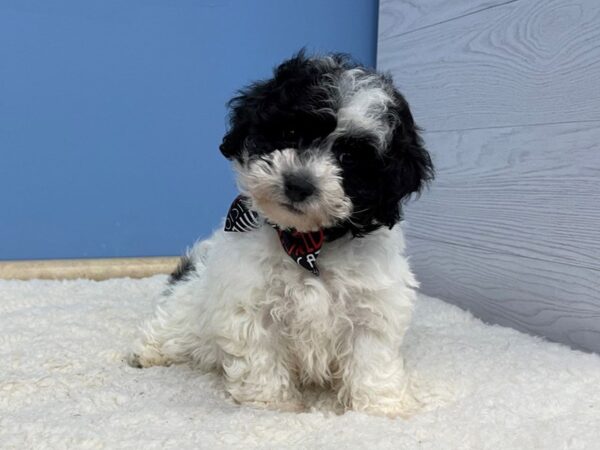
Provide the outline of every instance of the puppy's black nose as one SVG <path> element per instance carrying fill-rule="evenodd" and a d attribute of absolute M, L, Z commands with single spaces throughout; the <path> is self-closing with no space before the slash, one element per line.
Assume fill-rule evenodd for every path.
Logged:
<path fill-rule="evenodd" d="M 313 194 L 316 189 L 309 176 L 299 173 L 291 173 L 284 176 L 284 186 L 285 194 L 292 202 L 301 202 Z"/>

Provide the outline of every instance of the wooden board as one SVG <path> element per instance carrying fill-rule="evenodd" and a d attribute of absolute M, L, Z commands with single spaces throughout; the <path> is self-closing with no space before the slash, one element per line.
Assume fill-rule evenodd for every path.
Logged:
<path fill-rule="evenodd" d="M 413 107 L 418 124 L 430 131 L 481 128 L 504 126 L 582 121 L 600 121 L 600 2 L 593 0 L 519 0 L 445 23 L 391 39 L 379 40 L 378 67 L 390 71 Z M 404 11 L 404 2 L 394 1 L 394 6 L 400 11 Z"/>
<path fill-rule="evenodd" d="M 179 261 L 179 257 L 143 257 L 139 258 L 76 259 L 38 260 L 8 261 L 0 261 L 0 279 L 14 279 L 18 280 L 41 279 L 76 279 L 83 278 L 97 280 L 122 277 L 137 278 L 142 278 L 158 274 L 169 274 L 175 269 Z"/>
<path fill-rule="evenodd" d="M 423 293 L 445 299 L 473 313 L 488 322 L 513 327 L 525 332 L 545 336 L 554 341 L 565 343 L 575 348 L 591 351 L 600 351 L 600 309 L 598 299 L 600 288 L 600 272 L 591 269 L 559 264 L 549 264 L 544 261 L 442 242 L 409 237 L 408 248 L 413 268 L 418 273 Z"/>
<path fill-rule="evenodd" d="M 537 259 L 551 263 L 567 264 L 600 270 L 600 129 L 585 123 L 433 133 L 425 135 L 426 143 L 433 156 L 438 175 L 430 190 L 417 201 L 409 204 L 406 212 L 408 232 L 413 236 Z"/>
<path fill-rule="evenodd" d="M 507 3 L 511 3 L 518 0 L 431 0 L 427 1 L 419 0 L 403 0 L 401 9 L 397 7 L 398 0 L 381 0 L 379 12 L 379 40 L 392 39 L 397 36 L 456 19 Z"/>
<path fill-rule="evenodd" d="M 381 22 L 401 24 L 414 30 L 400 34 L 381 27 L 378 54 L 378 69 L 390 71 L 410 103 L 419 125 L 426 129 L 425 138 L 437 169 L 437 177 L 430 191 L 407 207 L 405 225 L 413 265 L 426 293 L 454 302 L 488 321 L 530 332 L 582 349 L 600 352 L 600 80 L 600 2 L 593 0 L 520 0 L 490 5 L 479 2 L 458 2 L 385 0 L 382 4 Z"/>

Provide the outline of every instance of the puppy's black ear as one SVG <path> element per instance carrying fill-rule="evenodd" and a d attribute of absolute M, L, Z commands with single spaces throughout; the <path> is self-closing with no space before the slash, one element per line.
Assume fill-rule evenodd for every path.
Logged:
<path fill-rule="evenodd" d="M 219 148 L 222 154 L 228 159 L 241 159 L 241 155 L 244 147 L 245 141 L 248 135 L 249 124 L 251 120 L 250 116 L 253 112 L 254 107 L 250 104 L 251 100 L 247 92 L 241 91 L 238 96 L 231 99 L 227 105 L 230 110 L 229 121 L 230 126 L 228 131 L 225 135 Z"/>
<path fill-rule="evenodd" d="M 219 148 L 222 154 L 228 159 L 232 159 L 240 157 L 245 137 L 245 133 L 242 133 L 242 130 L 238 127 L 233 126 L 226 134 L 223 138 L 222 142 Z"/>
<path fill-rule="evenodd" d="M 394 112 L 398 120 L 395 126 L 391 140 L 389 152 L 399 162 L 398 183 L 397 187 L 404 198 L 414 193 L 420 192 L 426 184 L 434 178 L 434 170 L 430 155 L 423 145 L 419 129 L 415 123 L 408 104 L 401 94 L 395 92 L 396 105 Z"/>
<path fill-rule="evenodd" d="M 221 153 L 228 159 L 236 159 L 240 160 L 250 131 L 251 125 L 256 122 L 261 109 L 260 106 L 264 99 L 265 82 L 257 82 L 246 87 L 238 92 L 238 95 L 232 98 L 227 104 L 229 111 L 229 130 L 225 135 L 220 146 Z"/>
<path fill-rule="evenodd" d="M 419 134 L 420 130 L 415 123 L 408 104 L 401 94 L 395 91 L 394 96 L 395 104 L 390 112 L 394 127 L 391 140 L 385 153 L 386 163 L 386 173 L 387 189 L 385 215 L 379 220 L 391 227 L 401 219 L 401 202 L 408 199 L 412 194 L 420 192 L 434 177 L 434 170 L 430 155 L 424 147 L 423 142 Z"/>

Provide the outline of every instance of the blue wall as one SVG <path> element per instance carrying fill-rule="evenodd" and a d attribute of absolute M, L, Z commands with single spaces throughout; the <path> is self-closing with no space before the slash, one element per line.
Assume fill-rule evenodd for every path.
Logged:
<path fill-rule="evenodd" d="M 220 221 L 236 191 L 229 165 L 217 149 L 226 127 L 225 101 L 240 87 L 251 80 L 268 76 L 274 65 L 304 45 L 311 51 L 343 51 L 372 66 L 375 62 L 377 0 L 59 0 L 0 0 L 0 259 L 143 256 L 179 254 L 198 237 L 206 236 Z"/>

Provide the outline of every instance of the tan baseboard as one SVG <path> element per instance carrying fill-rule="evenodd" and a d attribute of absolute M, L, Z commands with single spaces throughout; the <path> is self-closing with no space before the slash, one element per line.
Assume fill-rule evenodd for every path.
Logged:
<path fill-rule="evenodd" d="M 0 261 L 0 279 L 17 279 L 21 280 L 36 279 L 73 279 L 84 278 L 96 280 L 125 277 L 140 278 L 151 276 L 157 274 L 169 274 L 176 268 L 179 257 L 145 257 L 143 258 L 86 259 L 42 260 L 14 261 Z"/>

